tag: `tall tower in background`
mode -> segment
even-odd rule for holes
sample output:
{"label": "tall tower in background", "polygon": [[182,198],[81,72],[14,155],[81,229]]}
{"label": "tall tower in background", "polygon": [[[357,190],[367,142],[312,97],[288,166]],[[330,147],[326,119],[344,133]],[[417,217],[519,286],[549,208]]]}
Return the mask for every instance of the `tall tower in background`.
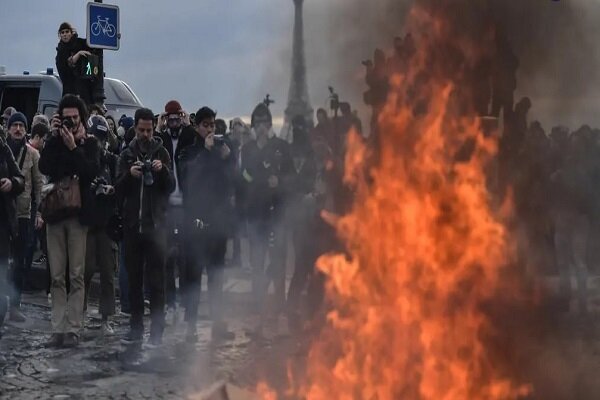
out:
{"label": "tall tower in background", "polygon": [[304,0],[293,0],[295,8],[295,12],[293,40],[292,70],[288,98],[288,102],[285,111],[285,125],[289,126],[293,118],[299,115],[304,116],[309,126],[313,126],[313,111],[310,105],[306,75],[306,67],[304,47],[303,10],[303,4]]}

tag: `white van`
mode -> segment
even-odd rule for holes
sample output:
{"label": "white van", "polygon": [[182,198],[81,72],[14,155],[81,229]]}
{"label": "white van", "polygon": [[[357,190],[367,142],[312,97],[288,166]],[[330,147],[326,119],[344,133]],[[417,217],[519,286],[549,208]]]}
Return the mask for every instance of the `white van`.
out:
{"label": "white van", "polygon": [[[43,113],[50,118],[56,111],[62,95],[62,84],[58,75],[54,73],[53,68],[48,68],[46,73],[32,74],[25,72],[21,75],[7,75],[0,70],[0,111],[10,106],[14,107],[25,114],[30,122],[36,113]],[[108,110],[107,115],[113,116],[117,122],[123,114],[132,117],[137,109],[143,107],[141,102],[130,86],[121,80],[110,78],[104,78],[105,105]]]}

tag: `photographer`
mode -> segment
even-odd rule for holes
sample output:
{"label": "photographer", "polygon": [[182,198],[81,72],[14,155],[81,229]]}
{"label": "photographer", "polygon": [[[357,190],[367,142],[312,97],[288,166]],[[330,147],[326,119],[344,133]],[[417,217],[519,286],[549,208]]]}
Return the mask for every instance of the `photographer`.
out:
{"label": "photographer", "polygon": [[8,275],[8,263],[10,243],[18,233],[18,228],[16,206],[16,197],[24,191],[24,178],[20,171],[9,147],[4,139],[0,137],[0,326],[2,326],[8,307],[7,297],[6,296],[10,291],[7,285],[6,279]]}
{"label": "photographer", "polygon": [[116,172],[117,156],[107,150],[109,146],[108,140],[110,131],[108,123],[103,116],[93,115],[88,121],[88,132],[98,139],[100,147],[100,166],[99,173],[91,183],[91,195],[94,207],[93,220],[90,225],[87,236],[86,257],[85,265],[86,308],[90,284],[93,276],[96,272],[100,272],[100,284],[101,288],[99,310],[102,317],[102,323],[101,330],[103,335],[113,335],[114,331],[108,318],[115,314],[115,299],[114,278],[117,265],[117,243],[110,238],[107,231],[108,221],[116,214],[116,200],[114,184],[116,180]]}
{"label": "photographer", "polygon": [[135,137],[120,156],[117,171],[117,191],[123,199],[124,250],[128,276],[130,306],[131,308],[130,331],[124,341],[131,342],[142,341],[144,329],[143,323],[144,303],[143,293],[144,271],[146,269],[150,291],[151,326],[150,333],[150,343],[155,346],[161,343],[165,324],[164,307],[165,289],[164,285],[166,250],[166,236],[165,215],[167,210],[169,194],[175,189],[175,180],[168,151],[163,147],[161,138],[154,136],[154,116],[151,110],[144,108],[136,110],[134,121]]}
{"label": "photographer", "polygon": [[[54,115],[51,122],[51,135],[42,150],[39,165],[40,172],[48,176],[51,186],[41,203],[42,217],[47,225],[47,241],[52,283],[51,289],[52,299],[52,324],[53,334],[46,345],[72,347],[78,345],[79,333],[83,326],[84,286],[84,266],[85,260],[87,227],[92,221],[93,213],[90,196],[90,182],[98,175],[100,154],[98,142],[94,137],[88,136],[83,121],[87,120],[87,109],[82,100],[75,95],[65,95],[59,104],[58,114]],[[68,262],[70,290],[67,296],[65,277]]]}
{"label": "photographer", "polygon": [[[263,317],[265,302],[271,280],[274,284],[276,303],[282,312],[285,302],[285,268],[286,248],[285,231],[283,218],[289,178],[293,169],[293,164],[288,143],[274,135],[272,131],[272,116],[267,106],[261,102],[254,110],[251,119],[251,124],[256,133],[256,138],[242,147],[242,174],[245,180],[247,192],[247,206],[246,210],[249,230],[250,256],[253,273],[252,289],[258,309]],[[270,264],[265,270],[265,260],[268,251]]]}
{"label": "photographer", "polygon": [[233,209],[231,202],[234,191],[233,173],[235,166],[235,159],[232,152],[232,145],[225,136],[215,134],[215,112],[207,107],[203,107],[196,114],[197,123],[195,127],[197,134],[194,144],[186,148],[180,153],[179,166],[184,199],[186,246],[188,297],[186,311],[186,320],[188,324],[187,340],[192,342],[197,340],[196,326],[201,287],[201,278],[203,270],[207,270],[210,313],[213,320],[212,331],[212,338],[230,338],[232,334],[227,331],[222,312],[225,256],[228,236],[231,236]]}

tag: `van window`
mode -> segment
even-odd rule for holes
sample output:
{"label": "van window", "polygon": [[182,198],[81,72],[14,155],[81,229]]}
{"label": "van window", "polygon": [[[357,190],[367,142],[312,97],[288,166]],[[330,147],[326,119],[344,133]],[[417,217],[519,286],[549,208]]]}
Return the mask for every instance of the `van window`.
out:
{"label": "van window", "polygon": [[30,124],[33,117],[37,111],[40,88],[38,87],[17,87],[5,86],[2,92],[0,109],[3,110],[7,107],[11,106],[26,115],[27,118]]}
{"label": "van window", "polygon": [[114,80],[107,79],[106,78],[104,82],[105,86],[106,102],[109,103],[115,104],[134,105],[139,106],[138,102],[134,96],[131,92],[122,82]]}

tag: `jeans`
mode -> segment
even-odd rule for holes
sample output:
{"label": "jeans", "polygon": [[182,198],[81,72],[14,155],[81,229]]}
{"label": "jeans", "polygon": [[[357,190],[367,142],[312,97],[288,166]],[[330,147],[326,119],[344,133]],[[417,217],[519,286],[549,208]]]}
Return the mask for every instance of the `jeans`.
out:
{"label": "jeans", "polygon": [[124,241],[125,255],[125,261],[127,266],[131,312],[130,326],[132,331],[142,333],[144,329],[143,323],[144,305],[144,275],[147,275],[150,298],[151,322],[151,335],[162,336],[165,323],[164,307],[165,291],[164,279],[165,275],[166,237],[164,230],[157,229],[152,232],[140,233],[135,229],[125,229]]}
{"label": "jeans", "polygon": [[123,243],[119,247],[119,270],[118,274],[119,282],[119,289],[120,297],[121,311],[126,312],[130,312],[129,293],[128,287],[128,283],[127,270],[125,260],[125,253]]}
{"label": "jeans", "polygon": [[100,275],[100,282],[101,290],[99,308],[99,312],[104,318],[115,314],[115,294],[114,279],[117,266],[117,251],[115,243],[109,238],[107,233],[102,229],[99,230],[88,231],[87,239],[86,252],[85,280],[86,294],[85,304],[87,305],[88,293],[93,275],[98,271]]}
{"label": "jeans", "polygon": [[[271,224],[267,222],[259,220],[248,221],[248,236],[250,248],[250,260],[252,268],[252,291],[260,311],[263,310],[269,286],[273,281],[275,292],[275,303],[283,307],[285,303],[285,283],[286,240],[285,229],[282,223],[275,223]],[[269,264],[265,269],[265,264],[267,253],[269,257]]]}
{"label": "jeans", "polygon": [[12,242],[12,246],[13,263],[10,272],[10,282],[12,285],[12,290],[10,294],[10,306],[18,308],[20,306],[21,296],[26,276],[25,271],[25,263],[26,253],[29,235],[29,226],[30,222],[29,218],[18,218],[18,235]]}
{"label": "jeans", "polygon": [[219,234],[213,234],[201,231],[192,233],[188,239],[186,245],[186,272],[187,298],[185,316],[185,320],[191,324],[196,323],[201,291],[201,279],[204,268],[206,269],[208,278],[209,306],[211,318],[214,322],[222,322],[223,318],[223,295],[224,273],[225,256],[227,244],[227,237]]}
{"label": "jeans", "polygon": [[0,224],[0,327],[2,326],[8,305],[7,297],[9,293],[9,286],[7,281],[8,273],[8,263],[10,243],[10,235],[8,227],[6,224]]}

